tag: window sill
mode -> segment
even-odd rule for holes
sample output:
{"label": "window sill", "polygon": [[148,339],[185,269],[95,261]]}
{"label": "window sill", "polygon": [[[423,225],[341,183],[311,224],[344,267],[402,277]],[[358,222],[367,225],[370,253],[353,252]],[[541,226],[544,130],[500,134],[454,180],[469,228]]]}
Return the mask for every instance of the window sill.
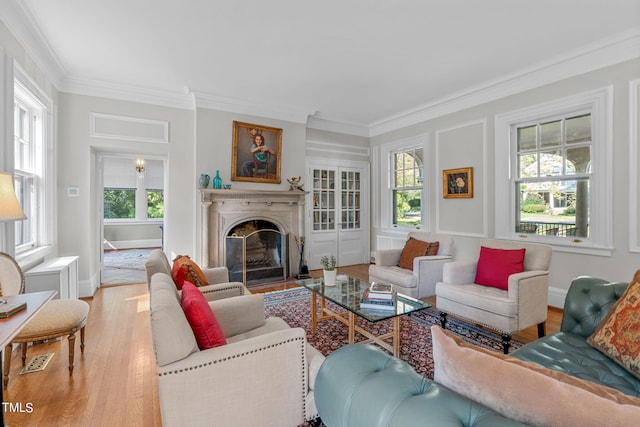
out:
{"label": "window sill", "polygon": [[145,220],[129,220],[125,219],[121,220],[116,220],[113,219],[109,220],[104,220],[104,225],[163,225],[163,219]]}
{"label": "window sill", "polygon": [[574,253],[574,254],[589,255],[609,257],[613,255],[613,248],[601,246],[597,246],[591,243],[584,241],[579,243],[575,243],[570,241],[558,241],[557,238],[550,238],[546,239],[542,238],[520,237],[520,233],[519,235],[512,236],[510,240],[517,241],[527,241],[533,243],[538,243],[550,245],[555,252]]}
{"label": "window sill", "polygon": [[27,271],[29,269],[42,262],[44,258],[53,254],[54,252],[54,246],[41,246],[39,247],[33,248],[20,253],[15,256],[16,261],[20,266],[23,271]]}

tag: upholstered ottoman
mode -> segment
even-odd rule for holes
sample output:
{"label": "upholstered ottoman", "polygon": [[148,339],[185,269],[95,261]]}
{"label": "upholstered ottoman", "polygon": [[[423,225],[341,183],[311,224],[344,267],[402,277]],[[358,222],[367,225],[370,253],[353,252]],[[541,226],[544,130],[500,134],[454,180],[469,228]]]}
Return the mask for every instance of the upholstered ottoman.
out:
{"label": "upholstered ottoman", "polygon": [[69,374],[72,375],[73,370],[75,335],[79,329],[81,341],[80,347],[83,353],[84,349],[85,326],[89,312],[89,304],[82,300],[52,300],[47,303],[25,326],[9,345],[5,348],[4,375],[4,388],[7,388],[9,378],[11,358],[12,343],[21,343],[23,367],[26,363],[26,356],[28,342],[42,341],[67,335],[69,344]]}

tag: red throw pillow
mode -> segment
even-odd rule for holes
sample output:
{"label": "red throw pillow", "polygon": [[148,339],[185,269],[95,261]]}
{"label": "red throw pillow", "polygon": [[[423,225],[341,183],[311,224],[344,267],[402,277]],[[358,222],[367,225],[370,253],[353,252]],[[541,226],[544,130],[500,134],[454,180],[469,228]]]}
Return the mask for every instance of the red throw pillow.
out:
{"label": "red throw pillow", "polygon": [[494,287],[508,291],[508,277],[513,274],[523,272],[524,268],[525,249],[518,249],[510,250],[490,248],[482,246],[480,252],[475,280],[476,284]]}
{"label": "red throw pillow", "polygon": [[194,262],[187,256],[179,255],[174,259],[172,271],[172,277],[178,289],[182,289],[183,283],[186,281],[191,283],[198,287],[207,285],[208,283],[204,273],[195,262]]}
{"label": "red throw pillow", "polygon": [[185,281],[182,290],[182,295],[181,302],[182,308],[195,336],[198,345],[201,350],[212,348],[224,345],[227,343],[223,332],[208,302],[200,291],[191,283]]}

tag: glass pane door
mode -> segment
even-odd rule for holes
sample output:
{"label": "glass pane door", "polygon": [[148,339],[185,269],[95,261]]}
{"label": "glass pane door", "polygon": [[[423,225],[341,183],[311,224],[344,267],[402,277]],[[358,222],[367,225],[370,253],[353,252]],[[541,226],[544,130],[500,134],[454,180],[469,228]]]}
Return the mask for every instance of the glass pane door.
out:
{"label": "glass pane door", "polygon": [[336,173],[332,170],[327,170],[313,169],[313,230],[335,230],[335,177]]}
{"label": "glass pane door", "polygon": [[360,172],[348,171],[341,171],[341,229],[359,229],[361,226],[360,220],[361,208],[361,197],[360,176]]}

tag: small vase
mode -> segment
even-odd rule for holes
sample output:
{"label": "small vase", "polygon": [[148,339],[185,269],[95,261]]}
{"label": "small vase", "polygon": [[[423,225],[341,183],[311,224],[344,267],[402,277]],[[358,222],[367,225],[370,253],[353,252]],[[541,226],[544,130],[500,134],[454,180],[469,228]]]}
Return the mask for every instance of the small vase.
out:
{"label": "small vase", "polygon": [[333,270],[323,270],[324,280],[325,287],[326,286],[336,286],[336,280],[337,270],[335,269]]}
{"label": "small vase", "polygon": [[200,188],[204,189],[208,187],[210,180],[210,176],[207,174],[201,174],[199,180],[198,180]]}
{"label": "small vase", "polygon": [[219,175],[219,171],[217,169],[216,174],[215,178],[214,176],[213,184],[213,188],[216,189],[221,189],[222,187],[222,180]]}

